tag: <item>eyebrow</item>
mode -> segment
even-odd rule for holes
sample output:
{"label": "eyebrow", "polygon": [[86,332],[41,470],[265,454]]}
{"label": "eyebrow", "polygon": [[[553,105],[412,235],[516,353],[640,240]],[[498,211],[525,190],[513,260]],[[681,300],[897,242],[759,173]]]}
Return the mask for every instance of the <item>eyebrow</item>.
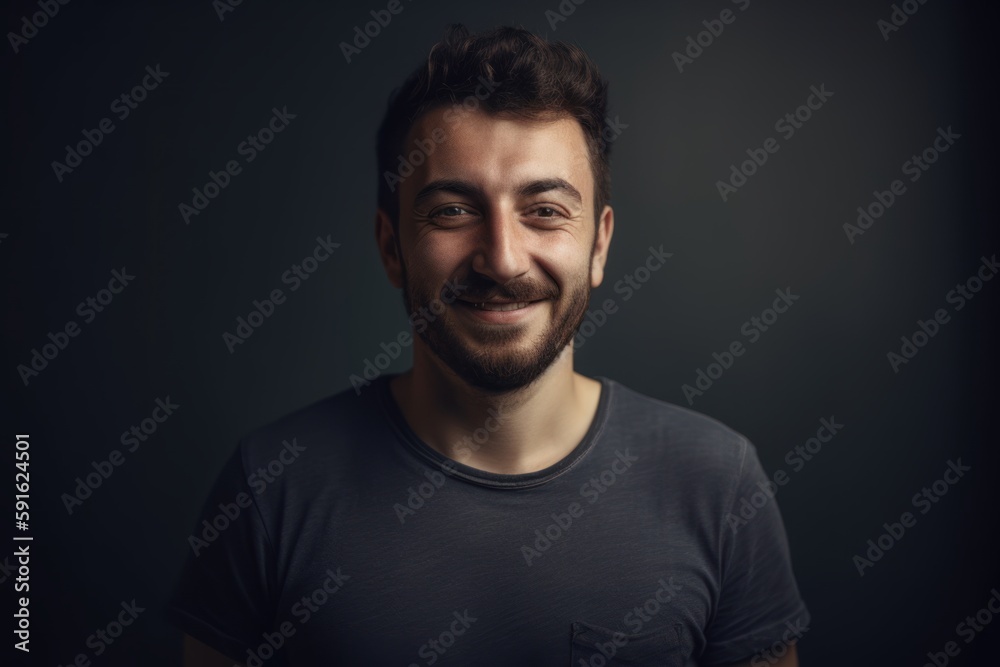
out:
{"label": "eyebrow", "polygon": [[[457,179],[439,179],[426,184],[417,194],[414,203],[419,204],[439,192],[446,192],[483,199],[485,194],[481,188],[469,182]],[[547,178],[527,182],[519,186],[514,192],[519,196],[530,196],[552,191],[562,192],[573,200],[579,205],[583,205],[583,198],[579,191],[567,181],[561,178]]]}

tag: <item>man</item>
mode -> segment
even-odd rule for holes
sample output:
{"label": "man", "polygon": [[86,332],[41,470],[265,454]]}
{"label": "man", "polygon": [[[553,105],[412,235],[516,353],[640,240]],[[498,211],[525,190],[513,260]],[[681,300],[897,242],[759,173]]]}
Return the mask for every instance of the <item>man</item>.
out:
{"label": "man", "polygon": [[186,634],[185,665],[473,665],[798,665],[794,645],[810,620],[793,578],[785,531],[772,493],[749,519],[735,512],[767,483],[754,447],[740,435],[706,416],[642,395],[608,378],[575,374],[571,341],[587,310],[590,290],[600,285],[615,223],[610,198],[607,85],[582,50],[509,27],[472,35],[455,25],[391,100],[378,136],[379,194],[375,237],[389,281],[401,291],[413,326],[413,368],[402,374],[351,377],[352,388],[281,419],[244,439],[214,486],[169,613]]}

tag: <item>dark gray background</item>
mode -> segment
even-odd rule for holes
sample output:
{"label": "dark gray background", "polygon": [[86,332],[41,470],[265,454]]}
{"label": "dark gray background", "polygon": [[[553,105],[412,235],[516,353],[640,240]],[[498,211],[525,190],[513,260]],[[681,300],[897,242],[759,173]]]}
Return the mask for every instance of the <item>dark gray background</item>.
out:
{"label": "dark gray background", "polygon": [[[917,664],[952,639],[963,648],[953,664],[983,665],[1000,654],[997,622],[966,646],[955,633],[955,624],[984,606],[996,585],[996,313],[1000,283],[992,281],[959,313],[944,301],[946,292],[975,273],[981,257],[997,254],[993,35],[997,16],[973,3],[927,2],[886,42],[875,23],[891,13],[890,2],[753,2],[680,74],[670,55],[732,3],[585,2],[553,31],[544,15],[559,3],[404,2],[405,9],[348,65],[338,46],[386,3],[300,4],[245,1],[221,21],[209,1],[176,6],[70,2],[17,53],[4,44],[8,148],[0,254],[4,303],[4,450],[13,458],[13,433],[31,433],[33,664],[63,664],[84,651],[87,636],[113,619],[121,601],[134,599],[148,610],[94,665],[177,665],[180,637],[158,614],[189,545],[186,541],[207,488],[240,434],[348,386],[348,377],[406,326],[405,312],[379,265],[373,234],[375,186],[374,134],[389,92],[424,56],[449,21],[476,29],[511,23],[583,46],[611,82],[613,112],[628,126],[614,144],[613,190],[616,224],[605,285],[592,294],[592,308],[610,296],[621,308],[576,354],[580,372],[609,376],[652,396],[687,406],[681,387],[740,335],[740,325],[772,303],[774,289],[788,287],[802,298],[692,406],[743,432],[758,446],[766,470],[788,469],[784,455],[816,432],[821,417],[834,417],[846,427],[779,492],[798,580],[814,621],[799,647],[803,665]],[[862,578],[851,560],[958,456],[973,469]],[[69,517],[59,497],[119,445],[119,436],[168,394],[181,408]],[[938,127],[951,127],[963,137],[852,246],[841,227],[900,175],[901,163],[930,144]],[[274,287],[327,233],[342,247],[232,355],[220,336]],[[236,155],[236,146],[284,105],[298,117],[188,226],[176,208]],[[123,265],[137,278],[26,387],[15,370],[92,295]],[[109,104],[158,63],[170,76],[60,184],[49,165],[109,113]],[[894,374],[885,356],[940,306],[953,317],[911,362]],[[782,148],[725,204],[714,185],[770,135]],[[789,140],[779,137],[772,125],[822,83],[835,95]],[[611,286],[661,244],[675,255],[626,303]],[[20,1],[8,5],[3,28],[15,31],[37,5]],[[407,353],[390,370],[408,367]]]}

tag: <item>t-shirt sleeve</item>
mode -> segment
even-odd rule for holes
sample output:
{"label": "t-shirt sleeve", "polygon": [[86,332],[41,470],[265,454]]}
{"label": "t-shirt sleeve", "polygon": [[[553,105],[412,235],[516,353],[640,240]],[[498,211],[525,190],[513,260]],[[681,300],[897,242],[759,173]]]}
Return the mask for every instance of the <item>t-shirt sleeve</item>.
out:
{"label": "t-shirt sleeve", "polygon": [[754,446],[744,438],[742,462],[733,500],[722,527],[722,583],[717,607],[706,631],[707,646],[701,660],[706,666],[744,661],[759,653],[777,659],[782,644],[798,638],[808,629],[809,613],[801,597],[793,574],[788,543],[775,492],[781,490],[765,474]]}
{"label": "t-shirt sleeve", "polygon": [[249,486],[243,461],[243,446],[241,442],[219,473],[204,503],[196,524],[188,538],[189,549],[178,581],[166,608],[167,619],[188,634],[234,660],[246,663],[248,650],[257,647],[274,620],[273,591],[273,551],[254,495]]}

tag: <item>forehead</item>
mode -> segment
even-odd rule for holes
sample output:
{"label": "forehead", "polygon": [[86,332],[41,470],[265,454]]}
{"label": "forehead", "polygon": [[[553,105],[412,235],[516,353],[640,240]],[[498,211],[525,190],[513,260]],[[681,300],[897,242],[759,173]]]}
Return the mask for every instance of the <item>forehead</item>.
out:
{"label": "forehead", "polygon": [[561,178],[573,184],[586,199],[593,197],[593,181],[586,138],[582,127],[576,119],[566,116],[551,120],[531,120],[490,115],[480,111],[463,110],[459,107],[445,107],[429,111],[418,119],[409,133],[403,158],[415,166],[422,158],[411,151],[423,153],[423,161],[402,184],[402,197],[411,199],[424,183],[439,179],[460,179],[473,182],[487,191],[500,191],[526,181],[544,178]]}

